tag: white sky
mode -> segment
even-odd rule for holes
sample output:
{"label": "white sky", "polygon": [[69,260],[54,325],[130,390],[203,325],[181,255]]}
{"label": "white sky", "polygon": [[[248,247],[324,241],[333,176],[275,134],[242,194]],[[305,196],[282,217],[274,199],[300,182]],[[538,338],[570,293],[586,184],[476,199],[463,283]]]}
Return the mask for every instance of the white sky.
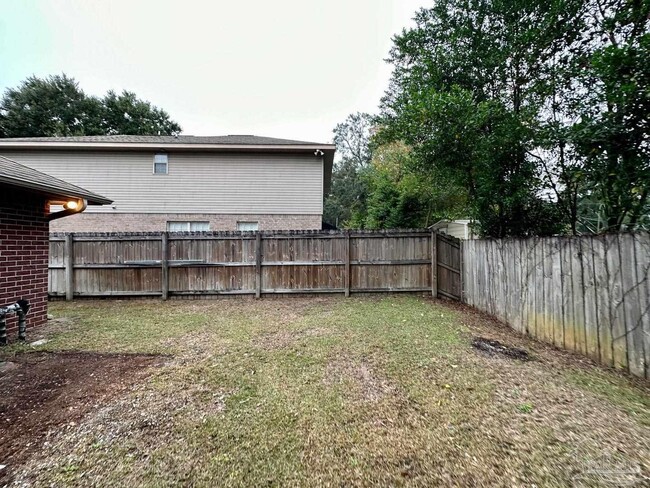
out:
{"label": "white sky", "polygon": [[0,0],[0,90],[15,86],[29,75],[45,76],[64,72],[76,79],[87,93],[101,95],[109,89],[127,89],[167,111],[182,125],[184,134],[205,135],[254,134],[322,142],[331,141],[333,126],[355,111],[376,112],[379,100],[387,86],[391,69],[384,61],[391,46],[391,37],[407,26],[418,8],[430,4],[431,0],[260,0],[237,1],[159,0]]}

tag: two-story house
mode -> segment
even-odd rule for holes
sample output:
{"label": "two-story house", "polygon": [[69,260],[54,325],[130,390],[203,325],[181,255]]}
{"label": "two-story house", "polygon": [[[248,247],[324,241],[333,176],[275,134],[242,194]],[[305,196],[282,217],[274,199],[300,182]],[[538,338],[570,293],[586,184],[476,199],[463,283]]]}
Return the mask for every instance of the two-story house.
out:
{"label": "two-story house", "polygon": [[112,205],[93,207],[80,214],[52,222],[51,231],[163,231],[250,230],[291,230],[322,229],[323,198],[329,188],[335,149],[333,145],[246,135],[210,137],[186,136],[116,136],[98,136],[0,139],[0,155],[107,197],[113,201]]}

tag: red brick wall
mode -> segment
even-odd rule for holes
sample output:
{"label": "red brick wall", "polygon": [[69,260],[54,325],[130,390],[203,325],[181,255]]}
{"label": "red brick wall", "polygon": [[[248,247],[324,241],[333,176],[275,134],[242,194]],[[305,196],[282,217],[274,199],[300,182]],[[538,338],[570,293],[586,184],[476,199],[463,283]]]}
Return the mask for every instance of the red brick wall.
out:
{"label": "red brick wall", "polygon": [[209,221],[210,231],[237,231],[237,221],[258,222],[260,230],[320,230],[322,223],[322,216],[318,214],[163,214],[110,213],[106,212],[95,213],[91,210],[64,218],[52,221],[50,228],[51,232],[158,232],[167,230],[167,221]]}
{"label": "red brick wall", "polygon": [[[27,330],[45,323],[47,319],[48,257],[49,247],[48,238],[49,228],[45,213],[46,203],[45,197],[0,186],[0,306],[10,305],[18,299],[25,299],[30,302],[31,308],[27,316]],[[7,324],[10,331],[17,327],[15,314],[11,314],[8,318]],[[15,339],[14,334],[10,333],[10,340]]]}

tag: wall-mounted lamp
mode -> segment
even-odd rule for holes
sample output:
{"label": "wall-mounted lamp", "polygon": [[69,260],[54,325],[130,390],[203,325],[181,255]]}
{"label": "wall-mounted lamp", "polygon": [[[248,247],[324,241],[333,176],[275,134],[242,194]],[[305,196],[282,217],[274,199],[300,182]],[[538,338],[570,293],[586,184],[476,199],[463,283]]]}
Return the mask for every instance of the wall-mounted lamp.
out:
{"label": "wall-mounted lamp", "polygon": [[53,220],[77,213],[83,212],[87,206],[87,200],[83,199],[72,199],[68,200],[52,200],[48,201],[48,206],[57,205],[63,206],[63,210],[51,213],[47,217],[49,221]]}

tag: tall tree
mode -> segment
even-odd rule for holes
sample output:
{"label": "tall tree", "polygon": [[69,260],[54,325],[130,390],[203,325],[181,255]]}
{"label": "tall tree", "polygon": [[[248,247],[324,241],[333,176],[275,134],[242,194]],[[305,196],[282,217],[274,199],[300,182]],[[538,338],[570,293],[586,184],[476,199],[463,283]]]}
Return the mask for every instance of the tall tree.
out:
{"label": "tall tree", "polygon": [[403,140],[413,147],[424,174],[434,169],[450,171],[467,188],[475,217],[484,234],[498,236],[590,231],[613,231],[641,228],[648,223],[650,167],[650,62],[650,0],[552,0],[546,3],[532,0],[438,0],[433,8],[421,10],[416,17],[416,26],[396,37],[390,60],[394,66],[394,75],[381,107],[383,140]]}
{"label": "tall tree", "polygon": [[467,189],[473,215],[484,234],[498,236],[554,233],[560,230],[557,213],[552,204],[541,199],[539,162],[530,153],[536,146],[535,138],[539,115],[547,98],[550,61],[565,49],[580,33],[580,2],[576,0],[554,0],[548,3],[529,0],[439,0],[432,9],[423,9],[415,16],[416,27],[396,36],[389,60],[394,66],[394,76],[381,108],[383,126],[381,137],[385,140],[403,140],[414,148],[423,172],[446,171],[456,176]]}
{"label": "tall tree", "polygon": [[338,124],[334,129],[334,141],[337,151],[337,158],[333,169],[331,193],[325,197],[324,208],[324,220],[332,225],[339,226],[352,225],[353,216],[364,210],[367,193],[367,185],[362,175],[367,169],[372,158],[371,135],[373,124],[373,119],[371,115],[364,113],[355,113],[349,115],[344,122]]}
{"label": "tall tree", "polygon": [[154,135],[170,135],[180,133],[181,129],[179,124],[171,120],[165,111],[152,105],[148,102],[140,99],[132,92],[124,91],[119,95],[110,90],[102,100],[103,110],[103,130],[107,134]]}
{"label": "tall tree", "polygon": [[370,162],[372,157],[371,140],[374,124],[373,118],[370,114],[358,112],[349,115],[344,122],[338,124],[334,129],[334,142],[339,156],[342,161],[349,161],[354,166],[359,169],[366,167]]}
{"label": "tall tree", "polygon": [[0,103],[0,131],[3,137],[73,136],[78,135],[97,135],[102,134],[101,120],[102,116],[102,105],[98,98],[87,96],[79,87],[76,81],[64,74],[41,79],[33,76],[26,79],[19,87],[7,89]]}
{"label": "tall tree", "polygon": [[421,228],[426,227],[444,218],[458,218],[466,215],[466,193],[463,188],[445,174],[435,173],[423,174],[413,169],[412,149],[400,142],[386,144],[375,148],[370,168],[362,176],[368,186],[368,195],[365,208],[357,213],[353,221],[355,226],[372,229],[383,228]]}
{"label": "tall tree", "polygon": [[575,122],[569,126],[569,139],[582,163],[587,182],[585,198],[597,203],[597,231],[616,231],[639,228],[647,222],[650,199],[650,0],[592,0],[587,3],[588,27],[584,41],[575,50],[571,83],[573,90],[567,89],[565,114],[574,116]]}
{"label": "tall tree", "polygon": [[167,113],[145,101],[138,99],[134,93],[124,91],[120,96],[110,90],[105,97],[101,98],[86,95],[75,80],[63,74],[48,77],[43,79],[32,76],[26,79],[19,87],[7,89],[0,101],[0,137],[80,136],[85,135],[124,134],[145,135],[170,135],[179,133],[182,129],[176,122],[172,121]]}

